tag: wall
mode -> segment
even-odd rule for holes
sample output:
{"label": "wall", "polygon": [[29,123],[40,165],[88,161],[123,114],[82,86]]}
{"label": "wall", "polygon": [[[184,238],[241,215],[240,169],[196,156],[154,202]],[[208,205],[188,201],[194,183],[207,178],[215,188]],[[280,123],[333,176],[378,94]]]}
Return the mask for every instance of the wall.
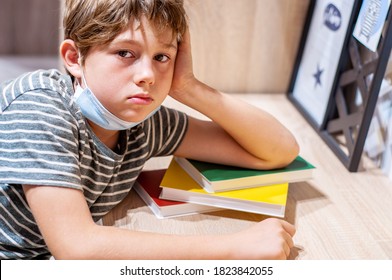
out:
{"label": "wall", "polygon": [[60,0],[0,0],[0,55],[50,55],[58,53],[59,16],[60,12]]}
{"label": "wall", "polygon": [[288,86],[309,2],[308,0],[185,0],[190,21],[195,74],[202,80],[215,87],[227,92],[285,92]]}

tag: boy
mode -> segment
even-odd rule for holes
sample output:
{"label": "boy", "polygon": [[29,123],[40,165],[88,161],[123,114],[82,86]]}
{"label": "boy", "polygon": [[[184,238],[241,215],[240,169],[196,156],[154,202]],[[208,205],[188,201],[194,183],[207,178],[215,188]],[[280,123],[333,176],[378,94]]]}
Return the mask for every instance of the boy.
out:
{"label": "boy", "polygon": [[[261,169],[285,166],[298,155],[298,146],[290,132],[271,116],[262,111],[211,88],[198,81],[193,75],[190,42],[182,0],[66,0],[64,20],[65,38],[60,47],[60,54],[69,75],[63,75],[56,70],[28,73],[1,86],[0,143],[0,175],[1,207],[0,258],[48,258],[51,254],[56,259],[245,259],[286,259],[293,244],[292,237],[295,231],[293,225],[278,219],[267,219],[242,232],[223,236],[181,236],[136,232],[113,227],[100,226],[95,223],[107,213],[127,195],[144,164],[151,157],[173,155],[201,160]],[[160,105],[168,95],[208,116],[213,121],[201,121]]]}

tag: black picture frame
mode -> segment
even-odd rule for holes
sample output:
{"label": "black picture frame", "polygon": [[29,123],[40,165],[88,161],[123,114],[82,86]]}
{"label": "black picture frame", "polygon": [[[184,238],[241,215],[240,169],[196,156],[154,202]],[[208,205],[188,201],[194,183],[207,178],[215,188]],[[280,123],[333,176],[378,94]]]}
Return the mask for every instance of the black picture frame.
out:
{"label": "black picture frame", "polygon": [[[288,98],[307,120],[350,172],[358,172],[367,134],[377,101],[381,83],[384,77],[392,46],[392,26],[391,11],[389,11],[376,52],[370,51],[354,38],[353,31],[363,0],[358,0],[354,2],[352,14],[348,26],[332,88],[322,122],[316,122],[305,108],[293,95],[293,90],[298,76],[298,71],[301,61],[306,54],[303,52],[312,18],[315,1],[310,2],[309,8],[297,56],[287,94]],[[358,95],[360,95],[362,102],[358,104]]]}
{"label": "black picture frame", "polygon": [[[347,41],[347,35],[351,30],[356,13],[355,13],[359,0],[340,0],[330,1],[324,0],[314,1],[310,0],[309,6],[300,44],[288,90],[288,97],[299,109],[313,127],[318,130],[322,127],[325,115],[329,108],[330,96],[335,86],[336,80],[336,72],[340,69],[341,57]],[[333,24],[337,20],[332,17],[329,21],[328,17],[331,13],[338,18],[339,23],[337,27],[333,28]]]}

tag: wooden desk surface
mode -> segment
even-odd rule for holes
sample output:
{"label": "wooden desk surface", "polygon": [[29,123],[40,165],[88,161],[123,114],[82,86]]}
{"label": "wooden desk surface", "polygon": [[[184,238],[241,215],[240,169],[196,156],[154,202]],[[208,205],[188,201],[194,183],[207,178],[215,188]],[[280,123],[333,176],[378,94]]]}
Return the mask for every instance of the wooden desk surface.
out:
{"label": "wooden desk surface", "polygon": [[[291,252],[290,259],[322,260],[387,259],[392,259],[392,182],[368,161],[364,159],[364,171],[353,173],[348,172],[333,153],[284,95],[280,94],[246,94],[237,96],[270,112],[289,128],[295,135],[301,147],[300,154],[317,167],[313,179],[306,182],[290,184],[285,219],[296,225],[297,231],[294,239],[296,246]],[[131,191],[126,199],[104,218],[104,224],[116,226],[135,230],[177,234],[223,234],[241,230],[258,221],[263,220],[267,216],[228,210],[218,212],[158,220],[135,192]],[[161,158],[149,162],[145,169],[150,169],[166,167],[171,158]],[[188,112],[194,115],[198,114],[169,99],[166,104]]]}

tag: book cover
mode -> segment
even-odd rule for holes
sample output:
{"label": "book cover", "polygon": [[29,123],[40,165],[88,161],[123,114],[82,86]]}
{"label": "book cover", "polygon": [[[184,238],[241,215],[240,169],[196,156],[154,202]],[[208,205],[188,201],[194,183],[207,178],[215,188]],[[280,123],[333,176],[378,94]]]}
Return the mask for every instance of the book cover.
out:
{"label": "book cover", "polygon": [[139,176],[136,181],[133,187],[134,189],[155,215],[157,217],[161,219],[165,218],[182,216],[194,214],[220,210],[215,207],[210,206],[206,205],[194,204],[184,202],[167,200],[159,198],[161,191],[160,185],[163,177],[167,169],[161,169],[159,170],[143,171]]}
{"label": "book cover", "polygon": [[312,178],[315,167],[300,156],[298,156],[294,161],[284,168],[269,170],[257,170],[211,163],[187,159],[185,158],[175,157],[175,159],[182,168],[209,193],[224,191],[247,188],[259,186],[302,181],[305,181]]}
{"label": "book cover", "polygon": [[287,198],[288,188],[288,183],[277,184],[266,186],[245,189],[214,193],[208,193],[194,180],[183,170],[176,160],[173,159],[162,180],[161,185],[162,191],[160,197],[164,199],[181,201],[206,205],[235,210],[280,217],[284,217]]}

